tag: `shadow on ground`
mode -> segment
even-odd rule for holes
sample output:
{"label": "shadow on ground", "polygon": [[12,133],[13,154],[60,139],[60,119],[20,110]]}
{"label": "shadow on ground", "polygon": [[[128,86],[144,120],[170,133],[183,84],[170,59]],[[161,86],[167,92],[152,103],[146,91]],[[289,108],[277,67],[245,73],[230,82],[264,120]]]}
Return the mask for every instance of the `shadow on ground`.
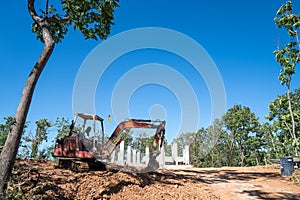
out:
{"label": "shadow on ground", "polygon": [[248,194],[248,196],[255,197],[259,199],[270,200],[295,200],[300,199],[300,194],[294,194],[282,192],[274,193],[265,192],[261,190],[246,190],[242,191],[242,194]]}

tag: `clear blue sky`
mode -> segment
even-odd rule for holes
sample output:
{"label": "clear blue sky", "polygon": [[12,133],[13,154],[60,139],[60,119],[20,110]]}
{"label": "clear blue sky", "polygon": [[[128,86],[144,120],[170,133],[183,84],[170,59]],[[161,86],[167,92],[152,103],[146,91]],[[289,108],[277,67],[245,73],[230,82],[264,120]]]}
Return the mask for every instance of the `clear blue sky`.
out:
{"label": "clear blue sky", "polygon": [[[284,1],[278,0],[224,1],[220,0],[202,1],[195,0],[189,1],[148,0],[138,1],[129,0],[125,1],[121,0],[120,7],[115,10],[115,24],[112,28],[111,36],[130,29],[145,27],[159,27],[171,29],[182,33],[194,39],[205,49],[214,61],[222,77],[226,91],[227,103],[227,109],[237,103],[250,107],[255,114],[262,119],[268,112],[268,103],[279,95],[285,92],[285,88],[279,84],[277,79],[280,67],[276,62],[272,52],[276,48],[278,36],[283,44],[286,38],[285,32],[277,29],[273,19],[277,10]],[[0,55],[0,88],[1,92],[0,105],[0,118],[14,114],[18,104],[26,78],[41,52],[43,45],[35,39],[35,35],[31,31],[31,25],[32,21],[28,13],[26,1],[4,1],[0,9],[1,20]],[[62,43],[56,45],[54,52],[41,76],[36,88],[28,117],[29,122],[42,118],[47,118],[53,121],[58,117],[72,118],[72,97],[73,87],[77,72],[85,58],[102,41],[84,40],[80,33],[71,30],[66,36]],[[154,63],[162,63],[176,69],[191,82],[199,102],[201,116],[199,126],[208,126],[210,119],[210,101],[208,92],[201,77],[194,77],[193,70],[188,67],[184,68],[185,62],[173,55],[155,50],[146,50],[125,55],[117,61],[107,70],[96,91],[96,107],[97,113],[105,118],[108,114],[112,114],[111,105],[111,97],[112,91],[119,78],[127,71],[141,64]],[[151,107],[155,110],[158,103],[164,108],[165,114],[158,110],[156,114],[166,118],[168,139],[170,140],[176,136],[180,118],[179,100],[169,90],[158,85],[147,85],[134,92],[131,97],[129,106],[131,117],[140,118],[147,118]],[[299,68],[292,83],[293,89],[300,86]],[[111,131],[116,124],[105,121],[107,132]],[[300,9],[300,1],[295,1],[294,7],[299,13]],[[44,7],[44,0],[37,0],[35,5]],[[49,0],[54,3],[59,0]]]}

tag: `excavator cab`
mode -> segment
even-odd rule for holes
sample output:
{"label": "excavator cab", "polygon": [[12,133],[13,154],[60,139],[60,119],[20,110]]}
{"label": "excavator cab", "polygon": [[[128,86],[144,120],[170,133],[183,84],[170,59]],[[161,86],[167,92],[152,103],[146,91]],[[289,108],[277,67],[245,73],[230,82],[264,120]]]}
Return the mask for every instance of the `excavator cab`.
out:
{"label": "excavator cab", "polygon": [[104,132],[103,119],[97,115],[91,114],[75,113],[74,118],[70,127],[69,135],[61,139],[57,140],[53,154],[54,157],[78,158],[85,159],[90,159],[95,158],[96,155],[100,155],[102,151],[103,146],[105,137],[104,136]]}
{"label": "excavator cab", "polygon": [[83,145],[83,150],[88,151],[90,151],[94,153],[98,153],[102,152],[102,150],[104,142],[105,137],[104,132],[103,119],[97,115],[91,114],[75,113],[75,116],[72,123],[70,132],[71,134],[75,133],[75,135],[78,135]]}

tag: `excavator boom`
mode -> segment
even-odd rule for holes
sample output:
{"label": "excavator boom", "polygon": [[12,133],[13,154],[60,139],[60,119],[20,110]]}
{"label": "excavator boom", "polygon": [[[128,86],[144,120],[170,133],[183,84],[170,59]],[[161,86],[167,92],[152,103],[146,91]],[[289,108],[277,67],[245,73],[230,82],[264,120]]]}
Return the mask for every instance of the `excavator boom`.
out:
{"label": "excavator boom", "polygon": [[156,129],[156,132],[154,136],[154,139],[152,147],[155,149],[159,141],[159,139],[164,138],[165,130],[165,121],[156,121],[137,119],[129,119],[126,121],[121,122],[118,126],[117,126],[104,147],[104,152],[102,152],[106,155],[110,155],[114,150],[120,143],[128,134],[130,130],[130,129],[134,128],[149,129]]}

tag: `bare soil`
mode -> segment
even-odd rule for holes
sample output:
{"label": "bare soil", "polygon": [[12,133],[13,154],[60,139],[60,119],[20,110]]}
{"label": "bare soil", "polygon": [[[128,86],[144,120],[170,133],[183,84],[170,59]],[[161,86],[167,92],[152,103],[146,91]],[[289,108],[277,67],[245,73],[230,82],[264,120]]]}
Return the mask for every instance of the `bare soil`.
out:
{"label": "bare soil", "polygon": [[300,199],[300,187],[292,183],[289,178],[280,176],[280,170],[279,166],[237,167],[209,168],[189,168],[182,170],[158,170],[154,172],[141,174],[136,174],[114,171],[91,171],[78,173],[65,169],[58,168],[57,164],[51,161],[39,160],[17,160],[14,168],[12,180],[14,184],[10,183],[8,189],[10,196],[19,199],[54,199],[67,200],[72,199],[76,200],[83,199],[89,200],[94,199],[178,199],[225,199],[223,200],[238,199]]}

